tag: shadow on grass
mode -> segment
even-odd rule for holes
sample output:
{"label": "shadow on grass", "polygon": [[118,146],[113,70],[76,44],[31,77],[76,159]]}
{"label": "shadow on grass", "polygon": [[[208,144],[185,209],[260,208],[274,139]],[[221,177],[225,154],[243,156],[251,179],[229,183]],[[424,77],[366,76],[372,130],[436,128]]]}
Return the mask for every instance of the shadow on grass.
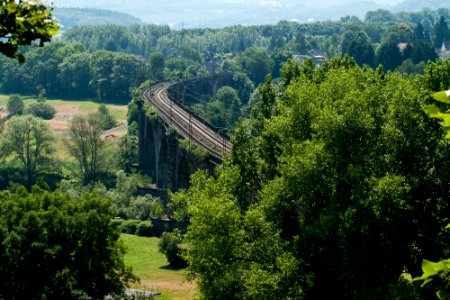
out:
{"label": "shadow on grass", "polygon": [[158,269],[166,270],[177,271],[187,268],[184,266],[185,267],[176,266],[168,265],[164,265],[166,266],[162,266]]}

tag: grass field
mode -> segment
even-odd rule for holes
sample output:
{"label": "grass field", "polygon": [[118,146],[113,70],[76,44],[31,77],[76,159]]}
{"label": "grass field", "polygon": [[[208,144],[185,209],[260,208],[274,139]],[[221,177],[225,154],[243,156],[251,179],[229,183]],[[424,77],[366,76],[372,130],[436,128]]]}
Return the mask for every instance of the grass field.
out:
{"label": "grass field", "polygon": [[[89,100],[70,100],[52,99],[50,100],[46,100],[46,103],[55,107],[57,113],[53,119],[46,121],[56,134],[55,137],[56,141],[55,142],[56,156],[62,161],[69,161],[73,159],[70,155],[64,140],[69,127],[70,121],[74,115],[84,115],[98,110],[99,104]],[[126,123],[128,106],[126,105],[116,105],[106,104],[112,116],[118,121],[119,125]],[[110,144],[114,145],[120,136],[126,134],[126,127],[122,127],[122,128],[109,135],[116,137],[108,140]],[[0,95],[0,107],[6,107],[9,95]],[[35,98],[27,96],[22,97],[26,106],[36,102]]]}
{"label": "grass field", "polygon": [[122,238],[128,249],[125,259],[125,263],[133,268],[133,272],[141,279],[141,283],[135,287],[153,290],[161,293],[156,300],[169,300],[194,299],[195,293],[195,284],[186,281],[184,275],[184,270],[180,270],[169,267],[165,256],[158,251],[158,238],[148,238],[131,235],[123,234]]}
{"label": "grass field", "polygon": [[[89,100],[69,100],[53,99],[49,99],[45,101],[56,108],[58,113],[72,115],[76,113],[85,114],[96,110],[100,104]],[[127,110],[127,105],[118,105],[106,104],[110,111],[113,116],[118,120],[126,120]],[[0,95],[0,106],[6,106],[10,95]],[[26,106],[37,101],[35,98],[24,96],[26,97],[22,97]]]}

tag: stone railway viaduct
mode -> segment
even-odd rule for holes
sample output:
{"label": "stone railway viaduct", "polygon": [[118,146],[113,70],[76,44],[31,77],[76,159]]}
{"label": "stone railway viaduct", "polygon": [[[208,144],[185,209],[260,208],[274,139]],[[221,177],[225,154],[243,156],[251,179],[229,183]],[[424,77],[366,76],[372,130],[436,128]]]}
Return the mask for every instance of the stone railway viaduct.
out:
{"label": "stone railway viaduct", "polygon": [[[190,112],[185,106],[189,104],[205,102],[216,95],[217,90],[223,86],[232,84],[232,74],[225,73],[202,78],[195,78],[173,83],[163,83],[155,85],[142,92],[142,96],[139,105],[139,134],[138,163],[141,171],[152,178],[156,184],[152,192],[167,201],[167,191],[176,191],[189,186],[189,176],[198,169],[205,169],[212,173],[215,165],[221,162],[224,155],[230,151],[231,145],[227,136],[217,128]],[[189,145],[194,144],[208,152],[207,157],[200,159],[181,145],[180,139],[189,139]]]}

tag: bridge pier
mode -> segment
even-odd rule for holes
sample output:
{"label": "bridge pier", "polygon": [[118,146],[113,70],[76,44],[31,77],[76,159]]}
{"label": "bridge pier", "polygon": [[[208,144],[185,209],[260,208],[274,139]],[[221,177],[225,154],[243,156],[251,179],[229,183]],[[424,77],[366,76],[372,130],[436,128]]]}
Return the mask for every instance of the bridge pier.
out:
{"label": "bridge pier", "polygon": [[179,141],[182,137],[178,135],[174,129],[154,115],[148,116],[145,111],[142,101],[138,106],[139,112],[139,133],[138,160],[139,168],[143,174],[150,176],[155,184],[159,195],[167,204],[167,190],[174,192],[189,187],[189,176],[198,169],[206,169],[212,174],[215,165],[208,158],[202,161],[198,161],[193,155],[182,148]]}

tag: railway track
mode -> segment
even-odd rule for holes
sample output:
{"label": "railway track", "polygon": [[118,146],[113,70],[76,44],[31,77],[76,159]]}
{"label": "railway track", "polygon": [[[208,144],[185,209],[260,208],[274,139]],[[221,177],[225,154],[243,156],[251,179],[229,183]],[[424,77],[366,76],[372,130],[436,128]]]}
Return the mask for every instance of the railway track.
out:
{"label": "railway track", "polygon": [[180,135],[193,141],[202,148],[209,152],[211,156],[221,161],[226,154],[231,152],[231,148],[232,146],[228,139],[222,136],[217,132],[203,123],[202,121],[169,98],[167,91],[172,84],[170,83],[159,83],[143,91],[142,95],[145,101],[155,108],[159,115],[164,121],[167,124],[173,126]]}

